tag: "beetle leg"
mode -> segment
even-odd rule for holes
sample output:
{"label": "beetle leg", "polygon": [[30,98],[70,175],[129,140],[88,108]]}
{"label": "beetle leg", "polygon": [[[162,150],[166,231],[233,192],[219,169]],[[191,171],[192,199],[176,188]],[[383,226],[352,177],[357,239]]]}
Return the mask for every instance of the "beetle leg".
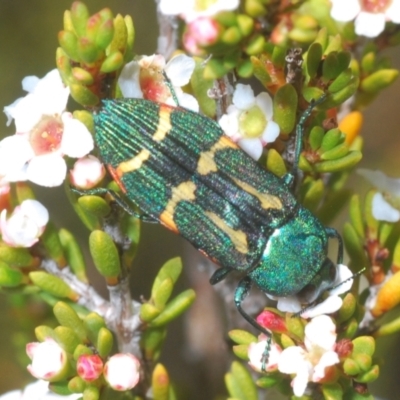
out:
{"label": "beetle leg", "polygon": [[320,104],[326,99],[327,95],[323,94],[321,97],[316,100],[312,100],[310,104],[300,117],[299,121],[296,127],[295,148],[295,158],[293,164],[292,171],[292,175],[295,176],[297,172],[298,168],[299,160],[303,144],[304,128],[305,123],[310,116],[312,111],[316,106]]}
{"label": "beetle leg", "polygon": [[294,177],[292,173],[289,173],[285,174],[282,178],[283,182],[290,187],[292,187],[294,181]]}
{"label": "beetle leg", "polygon": [[343,260],[343,240],[340,234],[333,228],[327,227],[326,226],[325,231],[328,237],[332,238],[336,238],[338,241],[338,251],[337,262],[338,264],[342,264]]}
{"label": "beetle leg", "polygon": [[130,215],[134,217],[139,219],[144,222],[154,223],[158,223],[158,221],[150,216],[143,214],[138,213],[134,210],[133,210],[131,206],[126,203],[118,193],[112,190],[105,188],[98,188],[87,190],[80,190],[76,188],[71,187],[72,191],[80,195],[103,195],[107,194],[111,196],[116,203],[125,211]]}
{"label": "beetle leg", "polygon": [[267,336],[267,343],[264,351],[262,357],[262,371],[265,371],[268,360],[270,350],[271,346],[271,332],[256,322],[256,320],[248,315],[242,308],[242,303],[244,299],[247,295],[251,287],[252,283],[251,279],[248,277],[244,277],[239,283],[235,291],[234,300],[236,306],[238,310],[244,319],[259,331],[260,331]]}
{"label": "beetle leg", "polygon": [[214,272],[209,281],[210,281],[210,284],[213,285],[223,280],[227,275],[229,273],[233,270],[232,269],[227,267],[222,267],[220,268],[219,268]]}

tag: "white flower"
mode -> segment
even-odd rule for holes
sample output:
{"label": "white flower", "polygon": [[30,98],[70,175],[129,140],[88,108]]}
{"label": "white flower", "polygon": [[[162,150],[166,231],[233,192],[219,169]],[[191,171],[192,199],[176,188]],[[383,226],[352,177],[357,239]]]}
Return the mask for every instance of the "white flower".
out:
{"label": "white flower", "polygon": [[120,391],[124,391],[132,389],[139,382],[140,376],[140,364],[138,359],[133,355],[128,353],[124,354],[119,353],[114,355],[109,359],[104,368],[104,376],[107,381],[111,387],[115,390]]}
{"label": "white flower", "polygon": [[[383,193],[377,193],[373,196],[372,203],[372,213],[375,219],[390,222],[396,222],[400,220],[400,212],[398,208],[400,208],[399,200],[400,198],[400,179],[391,178],[387,176],[379,170],[358,169],[357,173],[361,175]],[[392,204],[391,204],[386,200],[399,205],[396,209]]]}
{"label": "white flower", "polygon": [[264,146],[269,143],[273,142],[278,137],[280,130],[278,124],[272,120],[273,113],[272,100],[266,92],[261,93],[255,97],[252,88],[248,85],[238,84],[233,95],[233,104],[228,107],[227,113],[222,116],[219,123],[224,132],[255,160],[260,158]]}
{"label": "white flower", "polygon": [[[250,343],[248,350],[249,365],[256,371],[263,372],[262,367],[262,362],[264,354],[267,344],[267,337],[263,334],[259,336],[259,341],[256,343]],[[265,366],[265,371],[269,372],[273,371],[277,369],[278,363],[279,358],[282,351],[281,347],[277,344],[271,341],[270,349],[268,353],[268,360]]]}
{"label": "white flower", "polygon": [[48,338],[43,342],[34,342],[26,344],[26,352],[32,362],[27,368],[30,373],[36,378],[48,381],[56,381],[62,379],[68,371],[68,360],[65,352],[52,338]]}
{"label": "white flower", "polygon": [[157,102],[177,106],[162,72],[164,71],[170,81],[179,104],[178,105],[196,112],[200,111],[197,100],[191,95],[184,92],[181,88],[189,83],[190,79],[195,67],[194,59],[183,54],[179,54],[166,63],[164,57],[160,55],[143,56],[125,65],[122,71],[119,79],[119,83],[123,96],[129,98],[143,98]]}
{"label": "white flower", "polygon": [[304,312],[301,312],[304,306],[300,302],[296,295],[284,297],[276,297],[268,296],[278,301],[277,305],[277,309],[283,312],[301,313],[301,316],[306,319],[315,317],[321,315],[334,313],[343,305],[343,300],[338,296],[350,290],[353,283],[353,279],[350,279],[353,275],[350,269],[346,266],[340,263],[337,267],[337,275],[335,281],[331,284],[334,289],[326,291],[330,294],[326,299],[312,307],[306,308]]}
{"label": "white flower", "polygon": [[332,4],[331,17],[338,21],[347,22],[355,19],[355,30],[356,34],[371,37],[375,37],[384,31],[386,21],[391,21],[395,23],[400,23],[400,0],[365,1],[353,0],[331,0]]}
{"label": "white flower", "polygon": [[52,187],[61,185],[65,178],[67,169],[63,156],[78,158],[85,156],[93,149],[93,138],[83,123],[73,118],[71,113],[65,111],[70,89],[64,86],[57,70],[52,70],[44,78],[28,77],[23,80],[23,87],[28,93],[25,97],[18,99],[12,104],[3,109],[8,118],[8,125],[14,118],[16,127],[16,135],[5,138],[0,143],[0,178],[3,177],[9,181],[16,181],[29,180],[39,185]]}
{"label": "white flower", "polygon": [[283,373],[290,374],[295,374],[292,384],[295,396],[301,397],[305,392],[308,382],[318,382],[325,377],[325,368],[339,363],[339,355],[334,351],[336,340],[336,327],[330,317],[322,315],[314,318],[306,325],[305,330],[304,348],[299,346],[292,346],[284,349],[279,358],[278,363],[278,370]]}
{"label": "white flower", "polygon": [[66,396],[56,394],[49,391],[48,386],[48,382],[42,380],[38,380],[28,385],[22,390],[16,390],[12,391],[0,396],[0,400],[76,400],[81,398],[83,396],[80,394],[73,394]]}
{"label": "white flower", "polygon": [[106,172],[104,166],[99,159],[91,155],[90,155],[76,161],[73,168],[70,172],[71,183],[75,186],[81,189],[90,189],[97,185],[104,177]]}
{"label": "white flower", "polygon": [[239,5],[239,0],[160,0],[159,7],[162,14],[169,15],[180,15],[186,22],[190,22],[199,17],[209,17],[223,11],[229,11],[237,9]]}
{"label": "white flower", "polygon": [[7,210],[5,209],[1,211],[0,218],[0,230],[3,241],[9,245],[15,247],[31,247],[36,243],[43,232],[49,219],[49,215],[47,209],[39,202],[35,200],[25,200],[18,206],[14,210],[11,216],[7,220]]}

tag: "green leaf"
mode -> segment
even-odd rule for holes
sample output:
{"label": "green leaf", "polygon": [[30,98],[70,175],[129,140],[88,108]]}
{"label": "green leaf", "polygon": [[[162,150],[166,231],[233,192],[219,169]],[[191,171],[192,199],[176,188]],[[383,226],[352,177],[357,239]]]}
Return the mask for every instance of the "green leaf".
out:
{"label": "green leaf", "polygon": [[96,346],[98,352],[100,356],[101,357],[103,358],[107,357],[110,353],[112,349],[113,345],[113,336],[111,332],[111,331],[104,327],[99,330]]}
{"label": "green leaf", "polygon": [[54,329],[55,338],[58,344],[67,352],[71,354],[73,354],[75,350],[76,347],[80,344],[80,340],[78,336],[76,334],[71,328],[63,326],[59,326]]}
{"label": "green leaf", "polygon": [[169,260],[162,266],[157,275],[153,284],[152,291],[152,298],[154,293],[157,291],[159,287],[165,279],[170,278],[174,284],[175,284],[179,277],[182,271],[182,262],[180,257],[176,257]]}
{"label": "green leaf", "polygon": [[247,345],[258,341],[256,337],[252,334],[246,331],[237,329],[236,330],[232,330],[228,332],[228,335],[230,339],[234,342],[238,344],[243,344]]}
{"label": "green leaf", "polygon": [[94,344],[97,342],[98,338],[99,330],[107,326],[106,325],[104,319],[98,314],[96,312],[92,312],[90,313],[84,317],[83,322],[87,335],[90,341]]}
{"label": "green leaf", "polygon": [[348,253],[352,263],[352,265],[358,269],[361,269],[367,265],[367,260],[362,240],[360,238],[352,224],[346,222],[343,228],[343,238],[346,250]]}
{"label": "green leaf", "polygon": [[295,88],[290,84],[286,84],[278,89],[274,97],[273,102],[273,109],[274,121],[277,122],[282,132],[287,134],[291,132],[294,128],[296,121],[296,114],[297,110],[298,98]]}
{"label": "green leaf", "polygon": [[61,298],[68,298],[75,301],[78,299],[78,294],[73,291],[66,282],[60,278],[49,274],[43,271],[35,271],[28,274],[33,283],[41,289],[49,293],[54,296]]}
{"label": "green leaf", "polygon": [[307,67],[307,72],[310,78],[314,78],[316,76],[321,60],[323,51],[321,43],[315,42],[313,43],[312,43],[308,50],[307,55],[306,65]]}
{"label": "green leaf", "polygon": [[118,250],[111,237],[106,233],[100,230],[95,230],[90,234],[89,241],[89,246],[92,257],[95,265],[100,274],[107,278],[111,278],[116,279],[120,273],[121,270],[120,261]]}
{"label": "green leaf", "polygon": [[279,177],[280,177],[284,176],[287,172],[285,162],[282,157],[275,149],[272,148],[268,150],[267,159],[267,164],[266,162],[267,169],[275,175]]}
{"label": "green leaf", "polygon": [[67,327],[73,330],[77,335],[81,341],[86,341],[86,331],[82,321],[77,314],[69,305],[64,302],[59,301],[53,308],[53,311],[56,318],[60,325]]}
{"label": "green leaf", "polygon": [[158,317],[153,320],[149,325],[153,328],[163,326],[175,319],[190,307],[193,302],[195,298],[195,293],[192,289],[188,289],[177,296],[168,303],[165,308]]}
{"label": "green leaf", "polygon": [[169,390],[170,382],[168,374],[166,368],[161,364],[157,364],[153,370],[152,381],[152,390],[153,400],[169,400]]}
{"label": "green leaf", "polygon": [[258,396],[256,387],[249,372],[241,363],[237,362],[233,362],[231,368],[231,372],[225,375],[225,383],[227,387],[229,394],[236,399],[241,400],[258,400]]}
{"label": "green leaf", "polygon": [[364,225],[361,207],[359,195],[353,195],[351,198],[349,206],[349,213],[351,222],[354,229],[360,238],[364,238],[365,234],[364,229]]}

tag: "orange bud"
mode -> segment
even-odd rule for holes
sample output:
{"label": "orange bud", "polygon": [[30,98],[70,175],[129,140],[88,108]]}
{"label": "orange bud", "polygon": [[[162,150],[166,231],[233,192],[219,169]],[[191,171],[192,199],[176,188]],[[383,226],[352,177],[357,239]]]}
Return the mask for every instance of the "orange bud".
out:
{"label": "orange bud", "polygon": [[376,303],[374,307],[371,311],[374,316],[377,317],[381,315],[390,310],[398,304],[400,303],[400,272],[396,272],[387,282],[386,281],[378,293]]}
{"label": "orange bud", "polygon": [[363,116],[361,112],[357,111],[352,111],[343,118],[339,124],[339,128],[346,136],[345,142],[350,145],[358,135],[361,129],[363,122]]}

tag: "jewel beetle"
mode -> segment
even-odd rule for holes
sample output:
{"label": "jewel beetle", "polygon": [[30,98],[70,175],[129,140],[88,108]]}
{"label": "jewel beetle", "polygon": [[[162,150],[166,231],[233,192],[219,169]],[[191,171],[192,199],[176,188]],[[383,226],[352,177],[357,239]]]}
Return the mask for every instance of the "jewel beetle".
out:
{"label": "jewel beetle", "polygon": [[[102,159],[111,175],[127,198],[141,210],[142,216],[135,213],[118,194],[112,193],[113,197],[125,210],[138,217],[159,222],[172,231],[183,236],[197,249],[221,267],[210,278],[211,284],[216,284],[225,278],[228,273],[235,270],[244,274],[235,291],[234,302],[239,312],[253,326],[270,337],[270,333],[244,311],[242,303],[253,283],[265,293],[276,296],[297,295],[303,303],[310,304],[317,300],[321,293],[331,287],[337,273],[336,265],[327,257],[328,239],[335,238],[339,241],[337,263],[342,263],[343,247],[341,238],[337,231],[323,226],[317,218],[297,201],[291,190],[300,155],[305,121],[311,114],[312,108],[324,98],[310,105],[302,115],[296,129],[295,150],[295,160],[292,172],[281,178],[265,170],[225,135],[219,125],[212,119],[178,106],[172,106],[142,99],[104,100],[102,108],[95,116],[95,141]],[[107,189],[95,189],[95,193],[101,193]]]}

